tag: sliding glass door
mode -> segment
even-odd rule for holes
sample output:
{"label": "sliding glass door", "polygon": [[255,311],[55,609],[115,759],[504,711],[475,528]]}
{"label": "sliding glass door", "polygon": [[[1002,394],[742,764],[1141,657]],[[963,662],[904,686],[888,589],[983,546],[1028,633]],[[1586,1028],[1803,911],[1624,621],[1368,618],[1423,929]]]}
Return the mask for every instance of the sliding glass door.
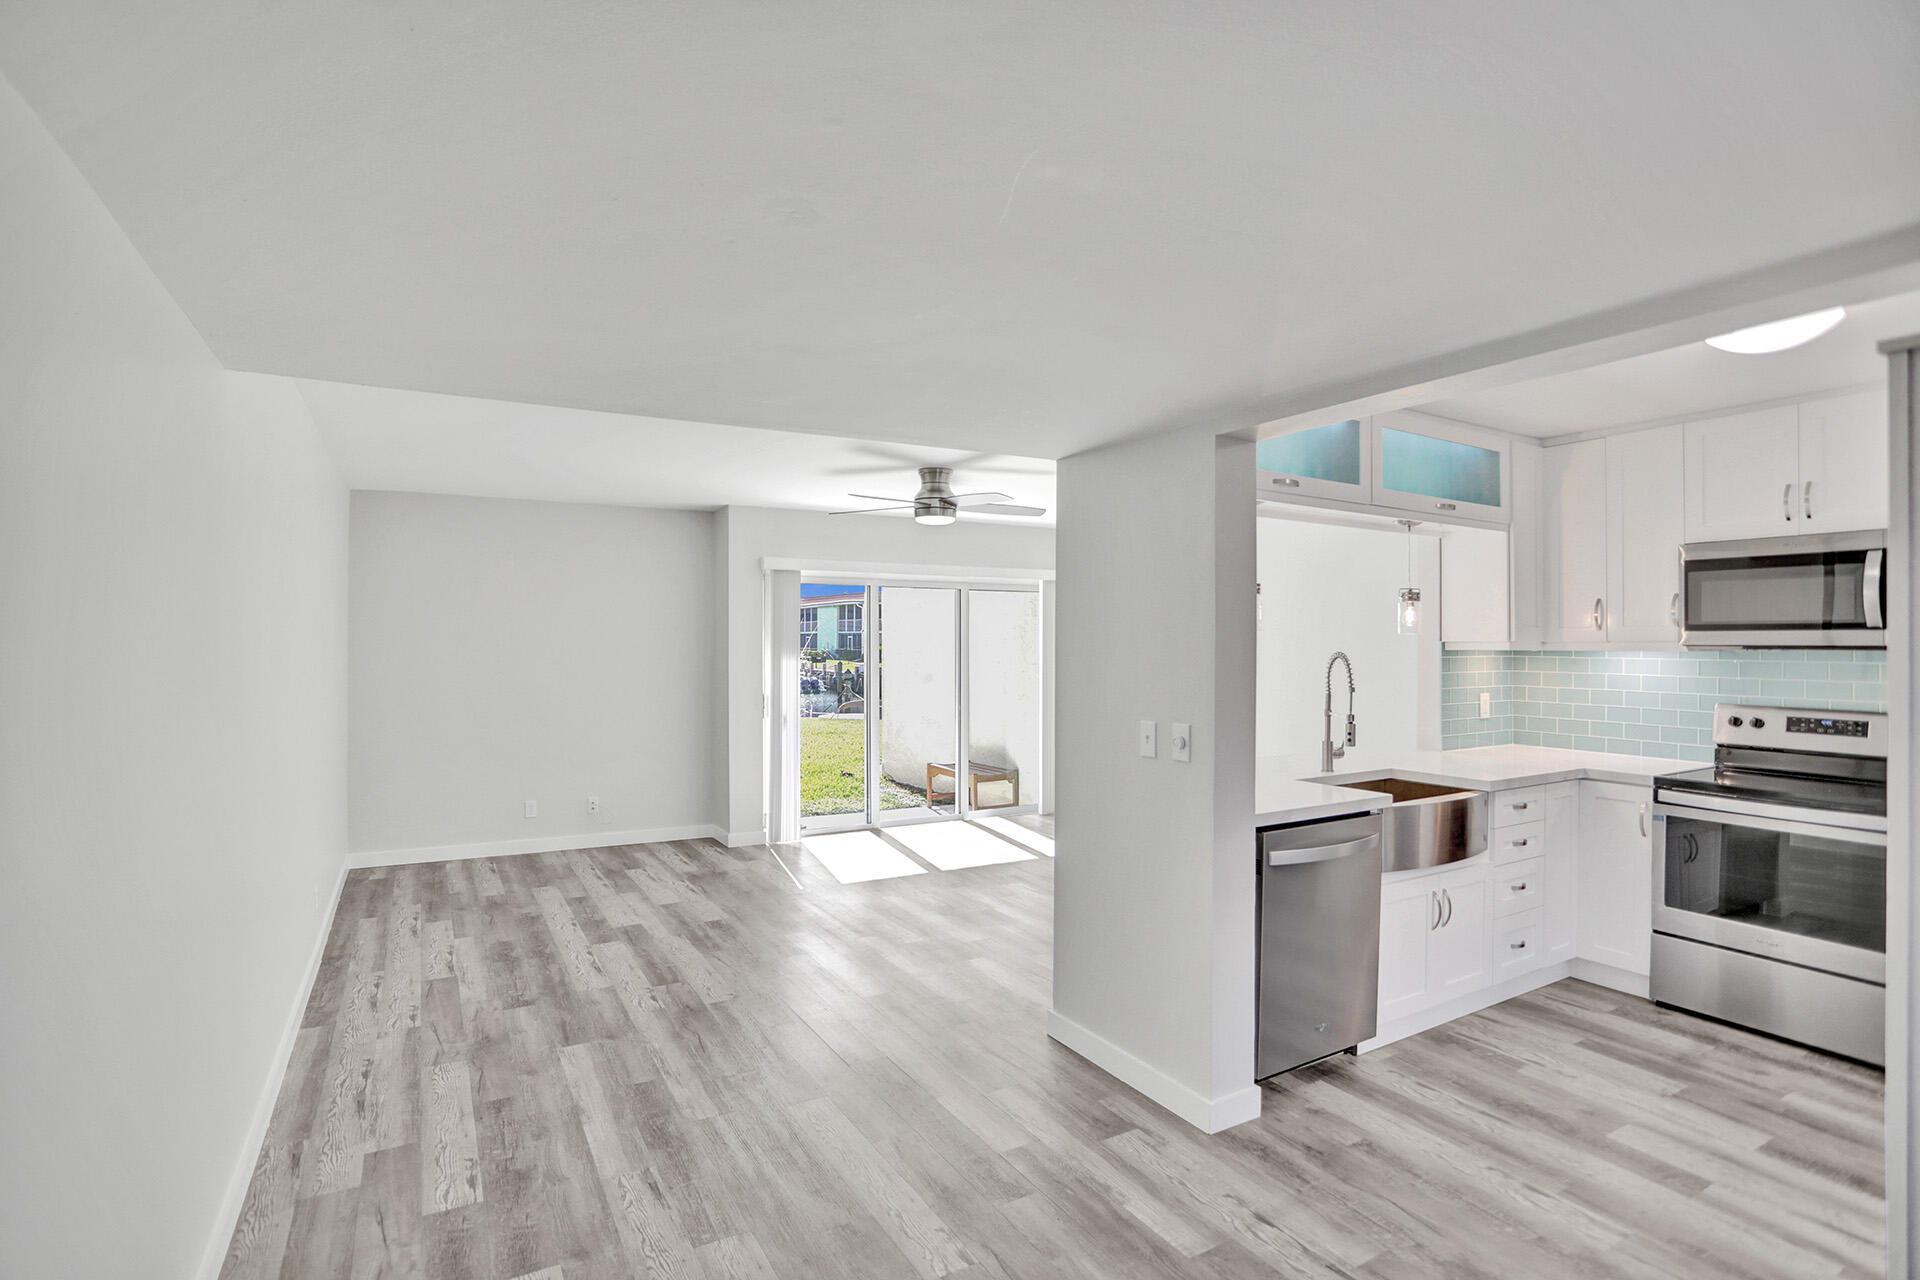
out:
{"label": "sliding glass door", "polygon": [[799,619],[797,782],[801,831],[814,832],[965,816],[982,810],[1017,811],[1035,807],[1040,766],[1040,639],[1038,593],[1031,589],[884,581],[802,581]]}

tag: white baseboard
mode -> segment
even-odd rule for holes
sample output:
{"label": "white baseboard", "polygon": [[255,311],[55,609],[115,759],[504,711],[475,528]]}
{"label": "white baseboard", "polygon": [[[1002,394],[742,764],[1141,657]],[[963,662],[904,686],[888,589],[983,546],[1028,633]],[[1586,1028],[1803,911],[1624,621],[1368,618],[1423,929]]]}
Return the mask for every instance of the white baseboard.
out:
{"label": "white baseboard", "polygon": [[348,865],[343,863],[336,880],[304,973],[259,1098],[238,1162],[230,1181],[198,1272],[206,1280],[218,1280],[272,1117],[326,947],[343,892]]}
{"label": "white baseboard", "polygon": [[1650,983],[1649,976],[1587,959],[1576,959],[1570,962],[1570,976],[1623,993],[1643,998],[1650,998]]}
{"label": "white baseboard", "polygon": [[704,838],[731,842],[722,828],[709,824],[692,824],[683,826],[621,831],[594,831],[502,841],[358,852],[348,855],[350,868],[366,868],[446,861]]}
{"label": "white baseboard", "polygon": [[748,831],[744,831],[725,833],[724,842],[730,849],[767,843],[767,832],[763,829],[756,829]]}
{"label": "white baseboard", "polygon": [[1570,963],[1554,964],[1496,985],[1483,988],[1458,998],[1381,1025],[1375,1037],[1358,1045],[1359,1052],[1365,1053],[1487,1008],[1570,976]]}
{"label": "white baseboard", "polygon": [[1048,1011],[1047,1031],[1050,1037],[1182,1119],[1210,1134],[1259,1117],[1261,1109],[1261,1089],[1253,1084],[1218,1098],[1208,1099],[1124,1049],[1053,1010]]}

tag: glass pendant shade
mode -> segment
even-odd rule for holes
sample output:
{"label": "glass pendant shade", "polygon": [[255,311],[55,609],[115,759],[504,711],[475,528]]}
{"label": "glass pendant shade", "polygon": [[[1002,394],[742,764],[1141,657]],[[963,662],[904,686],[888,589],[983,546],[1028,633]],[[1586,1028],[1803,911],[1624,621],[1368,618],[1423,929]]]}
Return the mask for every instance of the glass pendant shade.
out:
{"label": "glass pendant shade", "polygon": [[1396,606],[1396,633],[1402,635],[1417,635],[1420,629],[1421,611],[1421,592],[1416,588],[1409,587],[1401,589]]}

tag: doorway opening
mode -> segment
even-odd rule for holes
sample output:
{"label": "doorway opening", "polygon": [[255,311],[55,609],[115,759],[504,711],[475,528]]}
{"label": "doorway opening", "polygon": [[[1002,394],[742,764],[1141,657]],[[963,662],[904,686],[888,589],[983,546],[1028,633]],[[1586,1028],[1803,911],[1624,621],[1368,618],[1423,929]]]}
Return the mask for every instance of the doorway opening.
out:
{"label": "doorway opening", "polygon": [[797,647],[796,769],[792,774],[802,834],[1038,810],[1042,714],[1040,596],[1035,587],[801,577],[798,617],[790,620]]}

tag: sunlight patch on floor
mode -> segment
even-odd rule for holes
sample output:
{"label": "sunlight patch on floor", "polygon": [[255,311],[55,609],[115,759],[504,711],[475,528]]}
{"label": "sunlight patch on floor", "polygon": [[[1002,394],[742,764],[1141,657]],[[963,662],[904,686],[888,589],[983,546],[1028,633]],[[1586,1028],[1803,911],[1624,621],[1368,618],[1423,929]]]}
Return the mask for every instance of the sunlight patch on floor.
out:
{"label": "sunlight patch on floor", "polygon": [[926,873],[924,869],[870,830],[805,837],[801,843],[803,849],[817,860],[843,885]]}
{"label": "sunlight patch on floor", "polygon": [[1028,860],[1033,856],[1030,852],[966,824],[957,822],[937,822],[888,828],[888,836],[937,869],[945,871]]}
{"label": "sunlight patch on floor", "polygon": [[1036,853],[1049,857],[1055,856],[1055,847],[1053,839],[1007,818],[995,816],[982,816],[970,820],[977,825],[1015,842]]}

